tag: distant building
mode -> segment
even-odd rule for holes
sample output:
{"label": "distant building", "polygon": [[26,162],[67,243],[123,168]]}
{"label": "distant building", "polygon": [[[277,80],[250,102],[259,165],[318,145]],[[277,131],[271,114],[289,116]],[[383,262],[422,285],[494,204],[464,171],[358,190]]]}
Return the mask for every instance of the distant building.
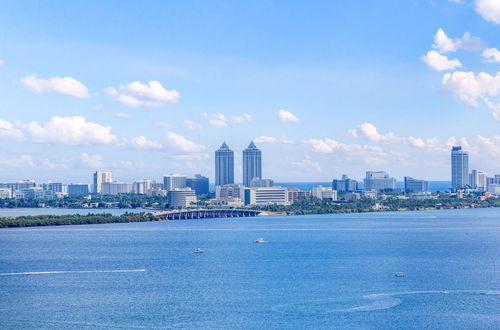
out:
{"label": "distant building", "polygon": [[250,187],[270,187],[274,186],[274,181],[271,179],[267,179],[253,178],[250,182]]}
{"label": "distant building", "polygon": [[98,194],[102,193],[102,184],[105,183],[109,183],[113,181],[112,176],[112,172],[106,171],[96,171],[93,176],[93,192]]}
{"label": "distant building", "polygon": [[27,199],[50,199],[55,197],[55,195],[52,191],[46,190],[40,187],[29,187],[31,188],[20,189],[21,195],[22,193],[22,198]]}
{"label": "distant building", "polygon": [[243,201],[244,200],[245,192],[245,188],[243,185],[233,184],[229,184],[221,186],[216,186],[216,199],[222,200],[230,198],[238,198],[242,200]]}
{"label": "distant building", "polygon": [[409,177],[404,177],[404,185],[405,193],[413,193],[428,192],[429,190],[429,182],[424,180],[420,180]]}
{"label": "distant building", "polygon": [[209,179],[206,177],[199,174],[196,174],[194,178],[187,178],[186,182],[186,186],[190,188],[196,192],[196,195],[205,195],[209,193]]}
{"label": "distant building", "polygon": [[287,188],[274,186],[276,187],[249,188],[245,188],[244,205],[267,205],[272,204],[285,205],[289,204]]}
{"label": "distant building", "polygon": [[469,184],[471,188],[476,189],[481,192],[485,192],[487,189],[487,174],[481,171],[477,170],[472,170],[469,176]]}
{"label": "distant building", "polygon": [[67,194],[67,185],[62,183],[53,183],[51,182],[47,184],[47,188],[45,189],[52,191],[55,195],[56,193],[63,194]]}
{"label": "distant building", "polygon": [[366,177],[364,180],[364,190],[369,191],[382,191],[388,189],[396,189],[396,179],[389,176],[388,172],[382,171],[366,171]]}
{"label": "distant building", "polygon": [[287,188],[288,196],[288,200],[290,203],[294,203],[294,202],[304,198],[310,197],[311,195],[311,191],[306,191],[295,188]]}
{"label": "distant building", "polygon": [[172,190],[169,190],[167,196],[168,203],[170,208],[185,208],[191,206],[192,203],[196,203],[197,201],[196,195],[195,191],[190,188],[176,188]]}
{"label": "distant building", "polygon": [[469,169],[468,171],[469,156],[468,152],[463,151],[461,146],[453,146],[451,152],[451,179],[452,189],[455,190],[467,187],[469,184]]}
{"label": "distant building", "polygon": [[318,198],[322,200],[337,200],[337,191],[329,187],[317,186],[318,187],[313,187],[311,190],[311,196]]}
{"label": "distant building", "polygon": [[90,192],[89,186],[88,184],[80,183],[71,183],[73,184],[69,184],[67,188],[68,192],[68,195],[88,195]]}
{"label": "distant building", "polygon": [[186,186],[187,177],[185,175],[177,174],[171,174],[167,175],[164,175],[164,189],[168,191],[180,188],[185,188]]}
{"label": "distant building", "polygon": [[243,185],[250,188],[250,183],[252,179],[256,178],[261,179],[262,177],[262,157],[261,152],[255,145],[252,141],[248,147],[243,151]]}
{"label": "distant building", "polygon": [[154,181],[152,180],[142,180],[138,181],[135,181],[132,185],[132,192],[136,194],[147,194],[148,191],[152,189],[153,189],[153,185]]}
{"label": "distant building", "polygon": [[332,189],[337,191],[340,192],[353,192],[357,190],[358,188],[357,180],[349,179],[347,175],[344,174],[340,180],[336,179],[335,178],[332,182]]}
{"label": "distant building", "polygon": [[131,193],[132,189],[132,185],[128,183],[116,182],[105,182],[103,183],[102,184],[102,188],[101,193],[107,195],[114,195]]}
{"label": "distant building", "polygon": [[234,152],[229,148],[225,142],[224,142],[220,148],[215,152],[215,186],[222,186],[228,184],[234,184]]}
{"label": "distant building", "polygon": [[9,188],[13,190],[11,191],[19,191],[23,189],[27,189],[32,187],[36,187],[36,184],[34,180],[22,180],[12,183],[0,183],[0,188]]}
{"label": "distant building", "polygon": [[12,189],[10,188],[0,188],[0,199],[9,199],[13,197],[12,193]]}

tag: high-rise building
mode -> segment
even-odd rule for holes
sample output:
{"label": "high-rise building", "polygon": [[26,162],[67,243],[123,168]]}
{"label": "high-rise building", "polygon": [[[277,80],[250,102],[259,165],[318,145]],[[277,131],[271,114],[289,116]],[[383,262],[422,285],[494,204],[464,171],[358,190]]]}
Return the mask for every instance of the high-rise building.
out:
{"label": "high-rise building", "polygon": [[187,178],[186,182],[186,186],[190,188],[196,192],[196,195],[205,195],[209,193],[209,179],[199,174],[196,174],[194,178]]}
{"label": "high-rise building", "polygon": [[249,187],[252,179],[256,178],[261,179],[262,177],[262,161],[261,152],[255,145],[252,141],[248,147],[243,151],[243,186]]}
{"label": "high-rise building", "polygon": [[464,188],[469,185],[469,172],[468,170],[469,156],[468,152],[462,150],[462,146],[453,146],[451,152],[451,175],[452,189],[454,190]]}
{"label": "high-rise building", "polygon": [[366,171],[366,177],[364,180],[364,190],[367,191],[375,190],[376,191],[380,191],[388,189],[396,189],[396,178],[390,177],[388,173],[384,171],[379,171],[375,172],[371,171]]}
{"label": "high-rise building", "polygon": [[149,191],[148,190],[152,189],[153,184],[153,180],[141,180],[139,181],[135,181],[132,185],[132,192],[136,194],[145,194]]}
{"label": "high-rise building", "polygon": [[168,191],[173,190],[179,188],[185,188],[186,186],[186,182],[187,178],[185,175],[177,174],[171,174],[167,175],[164,175],[164,189]]}
{"label": "high-rise building", "polygon": [[90,193],[89,185],[88,184],[80,183],[72,183],[68,185],[68,195],[85,195]]}
{"label": "high-rise building", "polygon": [[332,182],[332,189],[337,191],[340,192],[352,192],[357,190],[357,181],[352,179],[348,178],[348,176],[344,174],[341,180],[335,179]]}
{"label": "high-rise building", "polygon": [[471,188],[476,189],[479,191],[483,192],[487,190],[487,174],[484,172],[477,170],[472,170],[469,176],[469,184]]}
{"label": "high-rise building", "polygon": [[413,193],[428,192],[429,190],[429,182],[424,180],[420,180],[409,177],[404,177],[405,193]]}
{"label": "high-rise building", "polygon": [[225,142],[221,146],[215,153],[215,186],[222,186],[228,184],[234,184],[234,152],[229,148]]}
{"label": "high-rise building", "polygon": [[93,176],[93,193],[98,193],[98,194],[102,193],[102,184],[112,182],[112,172],[106,171],[96,171]]}
{"label": "high-rise building", "polygon": [[104,182],[102,185],[102,189],[101,193],[105,195],[110,195],[127,194],[132,192],[132,184],[128,183],[118,182]]}

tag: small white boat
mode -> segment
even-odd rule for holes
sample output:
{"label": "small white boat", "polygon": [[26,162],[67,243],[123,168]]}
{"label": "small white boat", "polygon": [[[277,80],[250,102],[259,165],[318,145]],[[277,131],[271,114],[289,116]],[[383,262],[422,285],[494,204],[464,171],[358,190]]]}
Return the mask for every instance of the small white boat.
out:
{"label": "small white boat", "polygon": [[254,243],[267,243],[267,241],[263,238],[259,238],[255,240],[254,239]]}
{"label": "small white boat", "polygon": [[406,277],[406,274],[402,272],[397,272],[393,275],[395,275],[395,277]]}
{"label": "small white boat", "polygon": [[203,253],[204,252],[201,248],[197,248],[193,250],[193,253]]}

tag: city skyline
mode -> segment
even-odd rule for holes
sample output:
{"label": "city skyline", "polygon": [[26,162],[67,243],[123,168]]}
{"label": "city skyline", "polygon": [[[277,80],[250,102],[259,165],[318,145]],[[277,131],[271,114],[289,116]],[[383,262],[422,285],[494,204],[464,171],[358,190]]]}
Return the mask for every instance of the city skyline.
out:
{"label": "city skyline", "polygon": [[[27,177],[43,183],[48,180],[86,182],[89,172],[105,169],[124,181],[160,177],[166,173],[204,174],[214,181],[214,151],[224,139],[236,150],[242,150],[251,139],[266,153],[266,161],[262,168],[264,175],[277,181],[319,181],[346,173],[359,180],[367,169],[385,170],[398,179],[407,176],[435,181],[449,179],[449,148],[459,144],[470,152],[470,168],[494,174],[500,159],[500,93],[499,62],[500,4],[485,0],[396,2],[385,0],[384,4],[355,1],[341,4],[324,1],[312,3],[246,2],[228,3],[205,1],[196,12],[183,2],[155,3],[138,11],[135,3],[124,1],[119,4],[76,1],[63,5],[30,1],[6,3],[0,15],[0,138],[3,148],[0,154],[0,171],[3,182]],[[238,152],[234,157],[235,178],[241,178],[242,159]]]}

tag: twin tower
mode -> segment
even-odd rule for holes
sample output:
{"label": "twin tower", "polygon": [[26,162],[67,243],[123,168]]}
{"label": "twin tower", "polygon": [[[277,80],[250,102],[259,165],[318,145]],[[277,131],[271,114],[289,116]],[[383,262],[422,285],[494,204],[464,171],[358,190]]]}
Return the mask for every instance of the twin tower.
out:
{"label": "twin tower", "polygon": [[[221,186],[227,184],[234,184],[234,152],[229,148],[225,142],[224,142],[220,148],[215,153],[215,186]],[[243,151],[243,185],[249,187],[252,179],[256,178],[261,179],[262,177],[262,160],[261,152],[252,141],[249,146]]]}

